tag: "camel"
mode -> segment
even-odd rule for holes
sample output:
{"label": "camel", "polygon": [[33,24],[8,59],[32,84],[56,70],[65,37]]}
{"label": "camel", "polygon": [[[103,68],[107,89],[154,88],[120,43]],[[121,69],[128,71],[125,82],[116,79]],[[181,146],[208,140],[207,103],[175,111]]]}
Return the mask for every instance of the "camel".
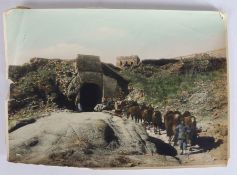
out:
{"label": "camel", "polygon": [[162,115],[160,111],[154,111],[152,117],[152,122],[154,129],[154,133],[157,133],[157,128],[158,130],[159,135],[161,135],[161,132],[160,132],[162,125]]}

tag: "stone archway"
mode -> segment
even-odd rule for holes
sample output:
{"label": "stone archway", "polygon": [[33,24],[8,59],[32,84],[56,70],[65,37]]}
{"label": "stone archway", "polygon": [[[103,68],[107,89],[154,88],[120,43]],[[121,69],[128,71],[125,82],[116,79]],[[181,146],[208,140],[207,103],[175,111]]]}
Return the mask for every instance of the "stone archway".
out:
{"label": "stone archway", "polygon": [[85,83],[81,86],[80,91],[80,103],[83,111],[90,112],[88,111],[93,111],[95,106],[99,103],[101,102],[102,95],[102,91],[100,87],[96,84],[92,83]]}

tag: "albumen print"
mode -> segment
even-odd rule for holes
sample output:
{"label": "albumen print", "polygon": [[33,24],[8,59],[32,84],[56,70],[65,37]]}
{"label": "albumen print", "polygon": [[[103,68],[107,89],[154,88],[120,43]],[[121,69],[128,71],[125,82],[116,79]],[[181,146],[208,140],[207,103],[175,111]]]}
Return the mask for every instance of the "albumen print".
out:
{"label": "albumen print", "polygon": [[225,16],[218,12],[210,11],[179,11],[157,10],[113,9],[12,9],[4,13],[6,53],[10,91],[8,102],[8,161],[19,163],[96,168],[149,168],[223,166],[227,165],[228,155],[228,99]]}

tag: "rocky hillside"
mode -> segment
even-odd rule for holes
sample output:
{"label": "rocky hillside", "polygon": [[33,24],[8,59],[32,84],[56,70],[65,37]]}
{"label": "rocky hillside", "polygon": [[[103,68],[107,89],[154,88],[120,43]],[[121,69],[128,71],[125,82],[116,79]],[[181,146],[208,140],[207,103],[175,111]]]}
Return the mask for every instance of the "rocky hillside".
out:
{"label": "rocky hillside", "polygon": [[183,111],[188,110],[197,116],[206,116],[209,111],[213,111],[217,109],[222,109],[223,107],[227,107],[227,79],[226,58],[222,57],[213,57],[205,53],[203,54],[197,54],[193,57],[184,58],[179,60],[175,59],[167,60],[149,60],[143,61],[139,66],[120,71],[120,73],[130,81],[130,93],[127,98],[137,100],[137,101],[150,103],[157,107],[163,111],[167,108],[171,108]]}
{"label": "rocky hillside", "polygon": [[186,56],[181,59],[176,58],[169,60],[151,60],[143,61],[139,66],[120,71],[120,73],[130,81],[130,92],[127,98],[151,104],[163,113],[168,110],[177,110],[181,112],[188,111],[197,118],[197,126],[203,131],[200,136],[209,137],[213,137],[217,142],[221,142],[220,146],[216,149],[212,150],[212,154],[218,156],[219,159],[227,159],[228,125],[228,102],[227,69],[226,57],[218,57],[225,55],[219,51],[217,52],[219,53],[211,52]]}
{"label": "rocky hillside", "polygon": [[30,63],[27,63],[22,66],[9,66],[9,79],[13,82],[10,86],[10,94],[9,107],[8,109],[10,118],[15,115],[21,116],[30,115],[34,112],[38,112],[40,110],[51,110],[61,108],[65,108],[72,109],[69,99],[67,97],[67,86],[71,80],[76,73],[74,68],[73,70],[73,61],[55,60],[51,60],[40,58],[35,58],[31,59]]}
{"label": "rocky hillside", "polygon": [[[9,66],[9,78],[12,82],[10,86],[10,97],[8,102],[8,106],[9,120],[16,120],[22,118],[27,118],[33,115],[38,114],[42,112],[50,112],[59,110],[75,110],[76,107],[75,102],[75,95],[74,91],[78,86],[77,81],[78,75],[77,60],[46,59],[42,58],[32,58],[29,63],[19,66]],[[127,86],[126,87],[127,81],[122,77],[116,73],[116,67],[109,64],[101,63],[102,73],[107,76],[116,79],[119,86],[126,90]],[[88,67],[82,66],[80,69],[84,68],[85,69]]]}

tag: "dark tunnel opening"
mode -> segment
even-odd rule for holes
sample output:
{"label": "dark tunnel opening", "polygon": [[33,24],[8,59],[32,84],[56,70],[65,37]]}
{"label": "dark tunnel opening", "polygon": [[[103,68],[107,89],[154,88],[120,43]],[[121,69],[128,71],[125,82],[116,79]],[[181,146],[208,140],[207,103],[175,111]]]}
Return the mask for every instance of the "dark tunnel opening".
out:
{"label": "dark tunnel opening", "polygon": [[84,83],[80,89],[80,102],[82,110],[86,112],[93,111],[95,106],[99,103],[101,102],[102,94],[101,90],[99,86],[93,83]]}

